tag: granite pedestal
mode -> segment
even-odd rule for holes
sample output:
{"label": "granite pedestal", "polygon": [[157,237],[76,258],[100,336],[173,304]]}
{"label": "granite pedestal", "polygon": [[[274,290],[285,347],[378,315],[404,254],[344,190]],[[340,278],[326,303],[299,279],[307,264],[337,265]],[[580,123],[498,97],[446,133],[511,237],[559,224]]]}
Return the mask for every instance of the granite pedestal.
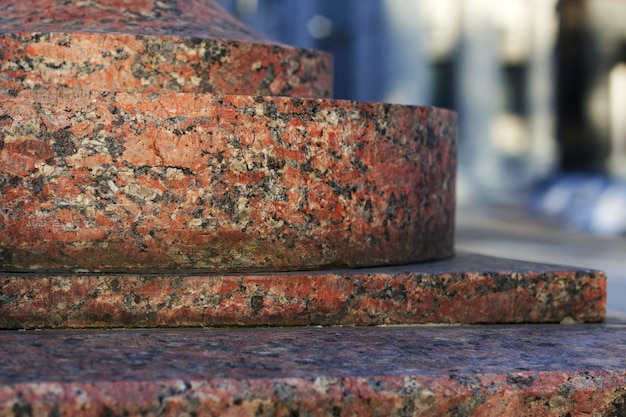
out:
{"label": "granite pedestal", "polygon": [[[484,327],[477,323],[550,323],[599,322],[605,319],[606,279],[603,272],[454,253],[456,118],[451,111],[432,108],[331,100],[331,62],[328,54],[280,45],[238,23],[211,0],[89,0],[83,1],[29,0],[0,2],[0,329],[0,415],[27,416],[305,416],[310,415],[523,416],[626,415],[626,339],[623,326],[589,325],[527,325]],[[472,324],[476,326],[421,327],[417,324]],[[332,327],[356,325],[402,325],[398,327]]]}

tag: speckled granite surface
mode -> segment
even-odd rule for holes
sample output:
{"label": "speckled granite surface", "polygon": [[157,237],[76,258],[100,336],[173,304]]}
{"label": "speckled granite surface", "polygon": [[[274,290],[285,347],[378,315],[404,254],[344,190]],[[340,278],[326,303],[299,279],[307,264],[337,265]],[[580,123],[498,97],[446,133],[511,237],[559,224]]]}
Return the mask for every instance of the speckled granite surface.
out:
{"label": "speckled granite surface", "polygon": [[[488,323],[602,321],[605,315],[606,279],[602,272],[511,261],[465,254],[440,262],[391,267],[303,272],[293,270],[409,263],[453,255],[456,115],[445,110],[389,105],[255,96],[330,97],[331,63],[327,54],[278,45],[238,23],[210,0],[34,0],[0,3],[0,269],[38,272],[0,272],[0,328],[227,326],[336,324]],[[626,328],[619,326],[519,326],[513,327],[454,327],[120,330],[0,332],[0,415],[35,416],[313,415],[525,416],[626,415]],[[293,272],[237,272],[247,270],[289,270]],[[237,94],[246,96],[218,96],[197,93]]]}
{"label": "speckled granite surface", "polygon": [[244,329],[0,332],[0,415],[71,416],[88,415],[163,416],[186,415],[211,416],[302,416],[317,415],[340,416],[580,416],[585,415],[618,417],[626,414],[626,327],[617,325],[519,325],[505,326],[361,328]]}
{"label": "speckled granite surface", "polygon": [[596,322],[605,319],[606,281],[604,273],[573,268],[536,264],[468,254],[461,254],[450,260],[405,266],[348,270],[281,273],[206,275],[196,273],[48,275],[0,273],[0,328],[115,327],[277,325],[361,325],[431,323],[499,323],[581,321]]}
{"label": "speckled granite surface", "polygon": [[190,38],[223,39],[271,43],[277,44],[262,34],[254,31],[230,15],[215,0],[23,0],[18,2],[7,0],[0,0],[0,25],[2,33],[21,33],[28,32],[51,33],[121,33],[151,36],[177,36]]}
{"label": "speckled granite surface", "polygon": [[0,92],[0,269],[76,269],[103,270],[201,268],[216,271],[259,270],[292,270],[405,263],[448,257],[453,253],[455,168],[456,164],[456,116],[452,111],[421,107],[311,99],[164,93],[101,93],[63,90]]}
{"label": "speckled granite surface", "polygon": [[281,45],[251,30],[226,13],[217,3],[211,0],[90,0],[73,2],[54,0],[0,0],[0,88],[5,89],[64,87],[81,90],[143,92],[165,91],[252,95],[295,96],[329,98],[332,93],[332,58],[326,53]]}

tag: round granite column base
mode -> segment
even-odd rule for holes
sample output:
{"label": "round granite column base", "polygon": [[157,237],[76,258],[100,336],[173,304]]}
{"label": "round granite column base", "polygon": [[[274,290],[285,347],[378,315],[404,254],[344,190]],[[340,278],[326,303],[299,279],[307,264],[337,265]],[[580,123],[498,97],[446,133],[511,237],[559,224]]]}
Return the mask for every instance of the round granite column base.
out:
{"label": "round granite column base", "polygon": [[456,115],[450,111],[434,108],[312,99],[164,93],[107,93],[60,90],[0,92],[0,270],[123,271],[197,269],[216,272],[241,271],[287,271],[402,264],[445,258],[453,255],[456,149]]}
{"label": "round granite column base", "polygon": [[332,58],[325,53],[293,47],[250,41],[122,34],[84,33],[20,33],[0,35],[0,90],[65,88],[79,90],[138,92],[176,92],[329,98],[332,94]]}
{"label": "round granite column base", "polygon": [[0,32],[0,89],[46,89],[52,86],[83,90],[137,92],[184,92],[329,98],[332,94],[332,57],[323,52],[286,46],[257,33],[232,17],[213,0],[92,0],[86,1],[22,0],[18,2],[3,2]]}

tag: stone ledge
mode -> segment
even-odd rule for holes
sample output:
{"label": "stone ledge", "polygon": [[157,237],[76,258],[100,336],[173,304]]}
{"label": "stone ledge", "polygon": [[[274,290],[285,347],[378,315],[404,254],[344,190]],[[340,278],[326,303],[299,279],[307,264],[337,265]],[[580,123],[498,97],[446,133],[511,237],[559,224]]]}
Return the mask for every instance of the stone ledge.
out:
{"label": "stone ledge", "polygon": [[36,328],[229,326],[364,325],[446,323],[484,323],[559,322],[563,321],[598,322],[605,319],[606,282],[605,273],[577,268],[533,263],[462,253],[449,260],[403,266],[324,271],[269,273],[215,274],[188,273],[130,274],[68,274],[0,273],[0,329]]}
{"label": "stone ledge", "polygon": [[0,415],[6,415],[237,415],[330,415],[503,416],[626,415],[626,325],[517,325],[513,326],[473,326],[352,328],[244,329],[193,329],[157,330],[0,332]]}

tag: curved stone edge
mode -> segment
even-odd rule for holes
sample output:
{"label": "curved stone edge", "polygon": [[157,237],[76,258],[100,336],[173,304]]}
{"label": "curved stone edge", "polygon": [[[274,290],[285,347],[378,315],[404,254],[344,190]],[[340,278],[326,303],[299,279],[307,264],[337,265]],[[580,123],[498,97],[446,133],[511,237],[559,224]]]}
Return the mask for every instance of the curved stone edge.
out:
{"label": "curved stone edge", "polygon": [[82,269],[99,270],[200,268],[221,271],[252,270],[286,270],[407,263],[449,257],[453,254],[456,158],[456,115],[450,111],[433,108],[326,100],[161,93],[147,94],[103,93],[56,90],[39,91],[23,90],[0,95],[0,184],[2,191],[0,227],[0,262],[2,269]]}
{"label": "curved stone edge", "polygon": [[3,1],[0,7],[2,22],[0,32],[5,33],[36,32],[59,33],[84,33],[125,34],[153,36],[177,36],[191,38],[239,40],[272,44],[279,44],[264,35],[255,31],[229,14],[214,0],[92,0],[74,1],[36,0],[22,0],[18,2]]}
{"label": "curved stone edge", "polygon": [[324,52],[249,41],[118,34],[114,33],[21,33],[0,34],[0,89],[8,90],[62,88],[117,92],[174,92],[207,93],[230,95],[253,95],[328,98],[332,96],[332,57]]}
{"label": "curved stone edge", "polygon": [[376,325],[446,323],[452,324],[501,323],[595,322],[604,321],[606,300],[606,276],[601,272],[538,264],[461,253],[451,260],[405,266],[334,271],[213,275],[191,274],[117,274],[49,275],[0,273],[0,329],[130,327],[243,326]]}

